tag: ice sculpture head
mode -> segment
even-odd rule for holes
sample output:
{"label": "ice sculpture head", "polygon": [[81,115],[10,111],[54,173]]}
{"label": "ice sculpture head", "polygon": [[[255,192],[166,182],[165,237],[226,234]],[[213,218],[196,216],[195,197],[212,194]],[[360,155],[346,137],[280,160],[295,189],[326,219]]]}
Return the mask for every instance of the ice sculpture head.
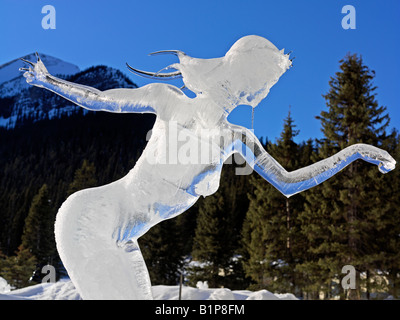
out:
{"label": "ice sculpture head", "polygon": [[[139,71],[139,75],[162,79],[170,79],[181,77],[186,87],[197,95],[201,95],[214,101],[228,112],[232,111],[236,106],[244,104],[256,107],[267,95],[271,87],[277,82],[280,77],[292,64],[288,54],[284,54],[283,49],[279,50],[268,40],[259,36],[251,35],[243,37],[234,43],[224,57],[208,59],[193,58],[181,51],[175,50],[161,51],[154,53],[172,53],[178,56],[180,62],[170,65],[166,69],[175,69],[175,72],[165,73],[151,73]],[[132,71],[138,73],[136,69],[128,66]]]}
{"label": "ice sculpture head", "polygon": [[200,59],[191,57],[181,52],[178,53],[180,63],[173,66],[181,72],[183,81],[186,87],[198,95],[206,95],[229,111],[238,105],[244,104],[254,107],[258,105],[260,101],[266,97],[270,89],[278,80],[281,75],[292,65],[288,55],[283,53],[283,50],[278,50],[271,42],[264,38],[252,35],[241,38],[231,47],[224,57],[211,59]]}

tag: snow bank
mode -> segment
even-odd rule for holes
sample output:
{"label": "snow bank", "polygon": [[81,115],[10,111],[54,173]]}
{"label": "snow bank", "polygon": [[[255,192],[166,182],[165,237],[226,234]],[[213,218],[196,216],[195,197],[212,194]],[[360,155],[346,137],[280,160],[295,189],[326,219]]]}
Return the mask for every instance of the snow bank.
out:
{"label": "snow bank", "polygon": [[11,288],[10,286],[4,278],[0,277],[0,294],[2,293],[6,293],[10,292]]}
{"label": "snow bank", "polygon": [[[66,278],[54,283],[49,283],[39,284],[20,289],[4,292],[0,292],[0,300],[80,300],[80,296],[71,281]],[[231,290],[227,288],[207,288],[201,289],[185,286],[182,287],[182,300],[298,300],[291,294],[274,294],[266,290],[262,290],[255,292],[244,290]],[[179,286],[172,286],[158,285],[152,287],[153,295],[155,300],[178,300],[179,296]]]}

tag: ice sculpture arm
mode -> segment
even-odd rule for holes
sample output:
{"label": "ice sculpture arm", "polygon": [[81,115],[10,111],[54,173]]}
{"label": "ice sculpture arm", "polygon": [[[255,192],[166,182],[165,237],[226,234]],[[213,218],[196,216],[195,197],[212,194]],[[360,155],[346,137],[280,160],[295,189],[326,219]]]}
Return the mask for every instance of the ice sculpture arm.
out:
{"label": "ice sculpture arm", "polygon": [[25,60],[23,61],[31,66],[28,68],[21,68],[20,71],[24,71],[24,76],[29,84],[47,89],[57,94],[86,109],[94,111],[104,111],[122,113],[129,112],[148,113],[156,113],[155,107],[156,103],[153,99],[162,91],[167,90],[166,85],[158,84],[152,84],[136,89],[114,89],[105,91],[101,91],[91,87],[78,84],[63,80],[53,76],[49,73],[38,55],[38,59],[36,63]]}
{"label": "ice sculpture arm", "polygon": [[263,147],[257,138],[250,130],[244,129],[239,130],[235,127],[234,136],[233,151],[239,152],[254,169],[259,174],[287,197],[308,189],[321,183],[334,175],[344,168],[352,162],[359,159],[378,165],[379,169],[382,173],[387,173],[395,168],[396,161],[392,158],[388,152],[373,146],[365,144],[357,144],[347,147],[336,154],[328,158],[306,167],[288,173]]}

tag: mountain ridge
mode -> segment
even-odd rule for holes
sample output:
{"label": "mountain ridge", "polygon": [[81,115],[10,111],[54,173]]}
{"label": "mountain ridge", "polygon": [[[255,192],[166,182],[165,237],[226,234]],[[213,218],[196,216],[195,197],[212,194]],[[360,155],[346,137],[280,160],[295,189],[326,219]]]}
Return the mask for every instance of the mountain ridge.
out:
{"label": "mountain ridge", "polygon": [[[23,74],[18,69],[25,64],[19,58],[3,64],[0,67],[0,126],[6,129],[10,129],[24,125],[27,121],[32,122],[44,119],[58,118],[63,115],[70,115],[77,112],[80,107],[62,98],[51,92],[27,84]],[[65,80],[85,85],[94,87],[100,90],[106,90],[116,88],[137,88],[137,85],[132,82],[127,76],[117,69],[102,65],[93,66],[81,71],[78,66],[46,54],[41,53],[39,55],[50,73]],[[22,58],[31,61],[36,61],[36,54],[28,54]]]}
{"label": "mountain ridge", "polygon": [[[0,96],[4,97],[13,95],[17,92],[28,87],[29,86],[26,82],[19,70],[20,67],[24,67],[25,63],[20,59],[22,58],[29,61],[36,61],[36,57],[35,53],[31,53],[19,58],[15,59],[0,65]],[[74,74],[80,71],[79,67],[73,64],[46,54],[40,53],[39,55],[50,73],[57,76],[62,75],[66,76]]]}

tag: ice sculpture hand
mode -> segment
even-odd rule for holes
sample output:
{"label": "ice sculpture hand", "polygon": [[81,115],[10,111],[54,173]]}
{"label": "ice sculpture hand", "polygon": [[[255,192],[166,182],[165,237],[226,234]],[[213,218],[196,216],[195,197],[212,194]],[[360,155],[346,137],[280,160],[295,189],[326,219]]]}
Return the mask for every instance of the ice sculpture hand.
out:
{"label": "ice sculpture hand", "polygon": [[350,163],[352,158],[357,159],[361,159],[367,162],[377,165],[380,172],[385,174],[391,171],[395,168],[396,162],[394,158],[386,151],[371,145],[363,144],[354,144],[354,145],[347,147],[337,154],[345,153],[346,165]]}
{"label": "ice sculpture hand", "polygon": [[35,63],[21,58],[22,62],[23,61],[30,66],[27,68],[20,68],[19,70],[24,72],[23,76],[26,78],[27,83],[37,86],[42,87],[42,83],[46,81],[46,77],[50,74],[49,73],[46,68],[39,56],[36,52],[37,62]]}
{"label": "ice sculpture hand", "polygon": [[385,152],[386,153],[383,157],[378,160],[381,161],[378,165],[380,172],[384,173],[384,174],[389,172],[395,169],[396,162],[395,160],[389,153]]}
{"label": "ice sculpture hand", "polygon": [[195,94],[196,98],[189,98],[177,87],[163,83],[154,83],[135,89],[116,89],[103,91],[62,80],[49,74],[39,58],[36,64],[25,60],[31,67],[22,69],[28,83],[45,88],[87,109],[95,111],[153,113],[157,116],[150,139],[135,166],[124,178],[105,186],[79,191],[68,198],[58,212],[55,228],[57,249],[70,277],[84,299],[148,299],[152,297],[150,280],[137,240],[154,225],[166,219],[172,218],[184,212],[202,196],[208,196],[217,191],[224,161],[235,153],[239,153],[257,173],[287,196],[306,190],[328,179],[353,161],[361,159],[378,165],[382,173],[394,169],[395,161],[387,152],[369,145],[355,145],[344,149],[331,157],[295,171],[288,172],[266,152],[258,139],[250,129],[228,123],[227,117],[234,108],[243,104],[255,107],[266,97],[272,87],[291,65],[290,57],[266,39],[256,36],[247,36],[238,40],[223,57],[211,59],[197,59],[177,50],[160,51],[153,54],[174,54],[180,61],[156,73],[141,71],[128,65],[132,72],[148,78],[163,80],[182,78],[185,87]]}

